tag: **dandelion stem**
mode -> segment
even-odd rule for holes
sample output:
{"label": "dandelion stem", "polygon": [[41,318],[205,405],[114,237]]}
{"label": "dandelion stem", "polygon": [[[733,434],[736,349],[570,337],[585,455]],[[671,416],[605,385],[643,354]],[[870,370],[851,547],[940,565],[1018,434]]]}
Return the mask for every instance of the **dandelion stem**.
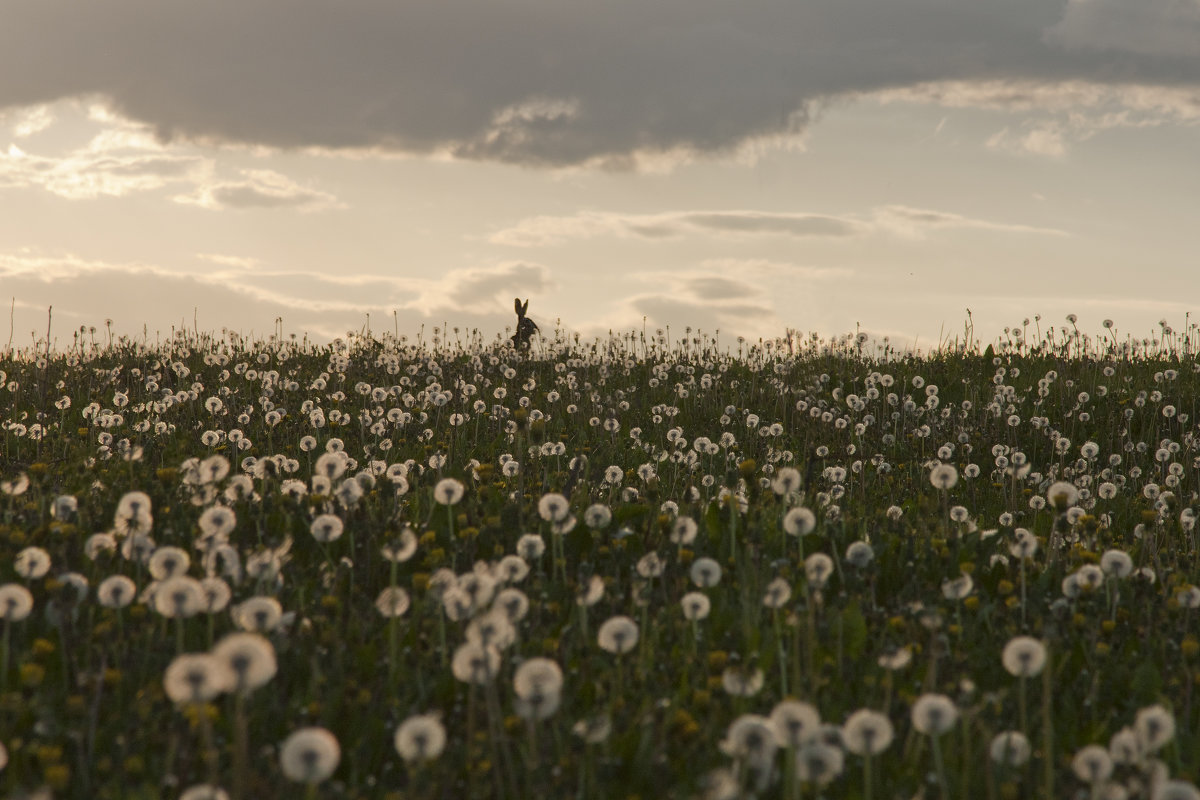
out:
{"label": "dandelion stem", "polygon": [[1048,797],[1054,797],[1054,767],[1053,748],[1054,744],[1052,706],[1052,653],[1047,647],[1046,662],[1043,668],[1042,704],[1043,756],[1044,779],[1043,796]]}
{"label": "dandelion stem", "polygon": [[942,798],[949,798],[950,792],[945,770],[944,762],[940,746],[940,735],[934,734],[931,739],[936,771],[941,791]]}

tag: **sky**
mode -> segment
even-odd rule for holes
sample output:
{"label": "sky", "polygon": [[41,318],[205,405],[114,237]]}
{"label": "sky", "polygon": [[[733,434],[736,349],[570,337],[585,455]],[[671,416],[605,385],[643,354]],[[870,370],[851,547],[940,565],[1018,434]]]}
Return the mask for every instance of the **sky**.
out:
{"label": "sky", "polygon": [[1200,0],[372,0],[95,0],[0,0],[0,301],[9,306],[9,341],[19,349],[46,333],[64,350],[82,326],[156,341],[182,328],[266,336],[279,329],[321,341],[363,330],[429,337],[435,325],[506,336],[516,324],[512,298],[524,298],[543,332],[701,331],[725,343],[797,332],[833,336],[861,330],[904,347],[928,348],[962,333],[968,318],[984,343],[1014,326],[1062,326],[1070,313],[1091,333],[1111,318],[1119,334],[1147,337],[1165,323],[1184,331],[1200,313],[1195,222],[1200,188]]}

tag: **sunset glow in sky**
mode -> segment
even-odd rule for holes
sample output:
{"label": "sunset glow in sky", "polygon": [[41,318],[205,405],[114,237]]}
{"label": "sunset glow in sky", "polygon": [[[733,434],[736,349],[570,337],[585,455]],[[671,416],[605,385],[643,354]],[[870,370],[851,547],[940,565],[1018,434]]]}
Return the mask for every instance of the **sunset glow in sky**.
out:
{"label": "sunset glow in sky", "polygon": [[42,0],[4,3],[0,39],[0,300],[12,309],[15,347],[44,334],[49,305],[59,348],[84,324],[153,338],[180,326],[268,335],[276,326],[324,340],[364,327],[413,334],[444,322],[493,337],[514,324],[512,297],[530,298],[530,314],[547,333],[556,322],[588,336],[644,326],[772,338],[790,328],[832,335],[860,329],[921,348],[962,330],[968,307],[984,341],[1039,314],[1044,328],[1075,312],[1081,329],[1098,332],[1105,317],[1139,338],[1200,310],[1196,215],[1200,207],[1200,0],[615,0],[585,4],[555,0],[208,0],[204,2]]}

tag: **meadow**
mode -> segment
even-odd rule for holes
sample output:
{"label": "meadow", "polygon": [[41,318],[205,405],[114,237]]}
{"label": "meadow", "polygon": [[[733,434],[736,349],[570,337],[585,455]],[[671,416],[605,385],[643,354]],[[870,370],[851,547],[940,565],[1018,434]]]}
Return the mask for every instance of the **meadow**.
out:
{"label": "meadow", "polygon": [[638,333],[590,341],[554,334],[526,351],[445,330],[426,340],[350,335],[327,346],[279,336],[258,340],[182,332],[161,343],[80,335],[62,352],[39,345],[0,358],[0,796],[15,798],[687,798],[1200,798],[1200,639],[1196,517],[1200,476],[1200,374],[1194,328],[1142,338],[1081,334],[1071,323],[1055,329],[1012,328],[998,341],[905,354],[864,336],[727,342],[701,334]]}

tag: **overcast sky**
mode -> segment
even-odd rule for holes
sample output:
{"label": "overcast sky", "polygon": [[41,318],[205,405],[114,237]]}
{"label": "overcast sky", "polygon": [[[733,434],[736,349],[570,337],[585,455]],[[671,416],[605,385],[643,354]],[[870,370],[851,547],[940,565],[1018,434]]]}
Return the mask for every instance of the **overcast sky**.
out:
{"label": "overcast sky", "polygon": [[587,335],[646,327],[771,338],[791,329],[835,335],[860,329],[920,348],[961,331],[969,309],[984,341],[1039,314],[1044,328],[1075,312],[1083,329],[1098,332],[1105,317],[1139,338],[1200,310],[1196,215],[1200,207],[1200,0],[478,0],[95,0],[0,1],[0,299],[12,308],[14,346],[28,345],[53,305],[53,334],[62,348],[82,324],[153,338],[180,326],[268,335],[276,325],[323,340],[365,327],[410,335],[445,322],[492,338],[514,324],[512,297],[530,298],[530,315],[548,332],[556,322]]}

